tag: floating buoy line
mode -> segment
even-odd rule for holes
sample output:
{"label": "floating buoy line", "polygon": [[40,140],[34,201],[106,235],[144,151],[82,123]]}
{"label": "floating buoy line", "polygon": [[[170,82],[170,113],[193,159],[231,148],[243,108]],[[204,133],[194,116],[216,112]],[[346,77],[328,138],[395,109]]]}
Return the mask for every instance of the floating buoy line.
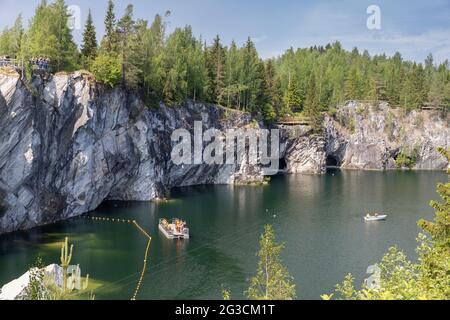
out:
{"label": "floating buoy line", "polygon": [[130,300],[136,300],[138,294],[142,286],[143,279],[144,279],[147,268],[147,264],[148,256],[151,244],[152,238],[137,222],[136,220],[119,219],[115,218],[111,218],[92,216],[86,216],[83,218],[97,222],[109,222],[125,224],[132,225],[142,234],[148,239],[147,245],[144,256],[143,267],[135,290],[133,295]]}

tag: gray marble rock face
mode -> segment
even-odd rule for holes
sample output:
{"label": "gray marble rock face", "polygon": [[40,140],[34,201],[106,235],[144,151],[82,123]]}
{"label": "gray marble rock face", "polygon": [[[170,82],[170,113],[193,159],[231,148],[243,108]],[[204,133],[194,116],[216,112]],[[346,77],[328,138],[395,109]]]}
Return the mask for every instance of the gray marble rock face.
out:
{"label": "gray marble rock face", "polygon": [[364,104],[352,102],[339,109],[335,117],[325,119],[326,155],[336,160],[342,168],[355,169],[384,170],[396,169],[395,161],[400,153],[416,158],[412,169],[423,170],[445,170],[449,165],[448,161],[438,151],[438,147],[449,148],[450,131],[449,126],[450,120],[449,116],[442,116],[438,111],[412,111],[408,113],[401,109],[392,109],[386,103],[372,104]]}
{"label": "gray marble rock face", "polygon": [[245,127],[253,121],[249,114],[239,113],[224,116],[224,110],[215,106],[189,103],[178,108],[169,108],[162,105],[158,110],[147,109],[139,99],[119,88],[111,89],[101,88],[79,72],[74,74],[53,76],[48,79],[34,78],[31,86],[23,83],[16,77],[0,75],[0,174],[0,233],[29,228],[82,214],[96,209],[103,201],[108,199],[146,201],[164,197],[169,189],[176,186],[186,186],[202,184],[225,184],[261,182],[264,178],[259,167],[245,164],[227,165],[198,165],[176,166],[171,162],[171,151],[174,144],[171,139],[172,130],[182,128],[193,131],[194,121],[201,121],[205,130],[209,128],[223,129]]}
{"label": "gray marble rock face", "polygon": [[[201,165],[175,165],[170,158],[175,143],[171,138],[174,129],[185,129],[192,133],[195,121],[200,121],[204,130],[215,128],[222,131],[245,128],[261,128],[262,124],[245,113],[233,112],[214,105],[187,103],[182,106],[168,108],[162,104],[158,109],[148,109],[139,98],[118,87],[113,89],[100,86],[87,76],[78,72],[72,74],[51,76],[45,79],[39,76],[34,77],[31,84],[25,84],[17,76],[0,74],[0,234],[33,227],[76,216],[94,210],[105,200],[147,201],[165,197],[172,187],[206,184],[238,184],[261,183],[264,179],[264,169],[238,160],[235,164]],[[327,161],[331,158],[344,168],[375,169],[389,169],[395,166],[395,159],[400,151],[408,147],[414,148],[418,154],[415,169],[445,169],[449,164],[435,149],[440,146],[448,147],[448,119],[443,119],[431,113],[415,112],[405,115],[384,105],[369,108],[363,112],[358,105],[351,103],[339,109],[335,118],[325,117],[323,135],[313,135],[308,127],[296,127],[280,128],[280,142],[281,164],[287,173],[321,174],[325,172]]]}

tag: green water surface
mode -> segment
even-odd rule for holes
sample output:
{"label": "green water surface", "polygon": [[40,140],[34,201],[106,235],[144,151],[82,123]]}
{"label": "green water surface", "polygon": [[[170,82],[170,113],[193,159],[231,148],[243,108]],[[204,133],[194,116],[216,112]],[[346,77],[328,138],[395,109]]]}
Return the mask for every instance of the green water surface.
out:
{"label": "green water surface", "polygon": [[[256,271],[258,240],[265,224],[273,224],[278,239],[287,244],[282,259],[295,279],[298,297],[302,299],[319,299],[321,294],[331,292],[335,284],[341,281],[347,273],[353,273],[358,282],[364,279],[367,266],[376,263],[390,246],[397,245],[414,259],[418,229],[416,223],[420,218],[432,219],[435,212],[428,206],[429,200],[438,198],[435,191],[437,182],[447,182],[447,175],[442,172],[373,172],[332,170],[322,176],[295,175],[274,177],[269,186],[201,186],[174,190],[168,203],[107,202],[90,215],[137,220],[153,237],[148,263],[148,268],[138,299],[221,299],[221,287],[231,289],[233,299],[243,298],[248,279]],[[39,254],[47,264],[59,261],[60,243],[67,234],[75,246],[73,263],[81,265],[83,274],[88,273],[100,287],[95,290],[96,299],[128,299],[132,296],[141,271],[147,240],[131,225],[116,223],[106,223],[77,218],[52,225],[0,237],[0,284],[4,284],[23,274]],[[166,240],[157,230],[158,219],[177,217],[187,220],[192,238],[185,241]],[[362,216],[369,211],[378,211],[389,215],[387,222],[365,223]]]}

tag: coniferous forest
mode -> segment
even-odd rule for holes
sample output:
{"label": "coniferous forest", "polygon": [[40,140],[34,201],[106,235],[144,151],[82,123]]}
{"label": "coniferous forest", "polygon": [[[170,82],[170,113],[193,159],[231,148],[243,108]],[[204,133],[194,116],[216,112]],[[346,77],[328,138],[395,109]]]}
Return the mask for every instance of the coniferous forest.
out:
{"label": "coniferous forest", "polygon": [[169,35],[166,30],[170,12],[155,17],[153,21],[134,19],[132,5],[128,6],[122,16],[116,16],[114,4],[111,0],[104,18],[105,32],[99,44],[91,13],[89,13],[85,24],[82,43],[79,49],[75,43],[68,23],[67,7],[64,0],[57,0],[51,4],[43,0],[26,28],[20,15],[13,27],[4,29],[0,37],[0,54],[27,61],[39,55],[50,59],[52,72],[71,71],[82,69],[91,72],[97,80],[111,87],[120,84],[141,94],[149,106],[157,106],[161,101],[172,107],[187,100],[207,102],[262,115],[266,121],[270,122],[284,116],[302,112],[309,116],[328,111],[348,100],[388,101],[391,106],[414,110],[425,106],[446,111],[450,105],[450,61],[436,64],[431,53],[424,63],[405,61],[399,52],[391,57],[384,55],[371,56],[367,51],[361,52],[356,48],[349,52],[338,42],[322,46],[298,49],[290,48],[282,56],[265,60],[261,59],[250,36],[244,44],[235,43],[223,44],[219,35],[210,44],[196,37],[191,27],[177,28]]}

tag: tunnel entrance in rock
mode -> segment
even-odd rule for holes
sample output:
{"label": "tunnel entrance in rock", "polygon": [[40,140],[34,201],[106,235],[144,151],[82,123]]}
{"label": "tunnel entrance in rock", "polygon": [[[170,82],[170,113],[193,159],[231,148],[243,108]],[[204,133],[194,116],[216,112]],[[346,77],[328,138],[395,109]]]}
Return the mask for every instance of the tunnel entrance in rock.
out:
{"label": "tunnel entrance in rock", "polygon": [[332,155],[328,155],[326,159],[326,166],[329,167],[338,167],[340,166],[340,162],[339,161],[336,157]]}
{"label": "tunnel entrance in rock", "polygon": [[287,163],[285,158],[280,158],[279,165],[279,170],[282,171],[286,171],[287,167]]}

